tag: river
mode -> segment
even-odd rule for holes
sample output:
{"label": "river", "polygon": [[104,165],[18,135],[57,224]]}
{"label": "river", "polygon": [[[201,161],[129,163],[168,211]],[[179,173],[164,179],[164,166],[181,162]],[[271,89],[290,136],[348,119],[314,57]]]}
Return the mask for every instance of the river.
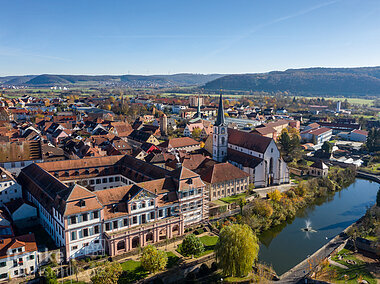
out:
{"label": "river", "polygon": [[[376,199],[376,195],[379,185],[375,182],[360,179],[356,179],[355,182],[346,188],[328,197],[316,200],[313,204],[299,211],[297,215],[294,219],[280,225],[264,232],[259,236],[261,242],[259,256],[259,261],[271,265],[279,276],[287,271],[316,251],[344,229],[364,215],[366,209],[374,204]],[[311,221],[311,227],[317,232],[306,232],[302,231],[307,220]]]}

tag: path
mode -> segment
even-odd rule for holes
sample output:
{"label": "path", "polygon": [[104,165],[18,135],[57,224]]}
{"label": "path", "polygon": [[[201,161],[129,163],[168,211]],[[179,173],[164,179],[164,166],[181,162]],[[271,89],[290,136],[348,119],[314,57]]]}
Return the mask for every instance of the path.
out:
{"label": "path", "polygon": [[[265,198],[267,195],[267,193],[269,193],[275,190],[279,190],[280,192],[284,192],[289,190],[292,187],[296,185],[295,183],[291,182],[292,183],[268,187],[262,188],[257,188],[253,190],[257,193],[258,193],[261,198]],[[250,200],[254,199],[254,196],[251,196],[247,197],[247,200]]]}

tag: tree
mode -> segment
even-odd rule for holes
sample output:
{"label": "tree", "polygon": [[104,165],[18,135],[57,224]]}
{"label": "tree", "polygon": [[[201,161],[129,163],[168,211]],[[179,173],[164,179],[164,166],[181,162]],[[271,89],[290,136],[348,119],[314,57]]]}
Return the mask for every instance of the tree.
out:
{"label": "tree", "polygon": [[259,248],[258,241],[251,228],[247,225],[233,224],[225,227],[221,230],[218,241],[216,245],[215,251],[219,267],[222,268],[224,274],[233,277],[235,276],[240,277],[245,276],[252,271],[252,266],[257,259]]}
{"label": "tree", "polygon": [[330,157],[332,152],[332,148],[333,148],[332,144],[326,141],[325,141],[322,146],[321,148],[323,156],[324,157]]}
{"label": "tree", "polygon": [[268,194],[269,199],[274,201],[277,202],[281,200],[282,196],[281,192],[277,189],[273,191],[268,193],[267,196]]}
{"label": "tree", "polygon": [[47,284],[57,284],[57,276],[53,269],[49,266],[47,267],[46,267],[44,272],[45,282]]}
{"label": "tree", "polygon": [[157,248],[151,245],[147,245],[143,250],[142,256],[141,257],[141,261],[142,267],[150,272],[156,272],[164,269],[166,266],[168,259],[168,258],[165,252],[160,250],[157,250]]}
{"label": "tree", "polygon": [[74,259],[71,259],[70,262],[70,267],[72,271],[72,273],[76,275],[76,280],[78,283],[78,277],[79,271],[80,273],[82,269],[78,266],[78,262]]}
{"label": "tree", "polygon": [[[280,144],[282,149],[287,156],[290,152],[292,148],[292,145],[290,137],[288,133],[288,131],[283,131],[280,136],[279,141]],[[285,128],[284,130],[286,130]]]}
{"label": "tree", "polygon": [[200,239],[195,236],[194,234],[191,234],[187,236],[183,240],[181,248],[181,252],[184,256],[197,255],[201,254],[204,250],[204,246]]}
{"label": "tree", "polygon": [[369,151],[373,152],[378,151],[380,150],[380,129],[373,128],[369,131],[366,143],[366,145]]}
{"label": "tree", "polygon": [[122,273],[123,270],[121,264],[117,262],[108,262],[102,266],[97,269],[96,268],[95,274],[92,278],[91,276],[91,282],[94,284],[117,284],[119,278]]}
{"label": "tree", "polygon": [[192,132],[192,137],[195,138],[199,138],[201,133],[201,129],[199,128],[195,128]]}
{"label": "tree", "polygon": [[238,203],[240,208],[241,214],[242,216],[243,212],[243,208],[247,203],[246,198],[242,196],[242,197],[239,198]]}

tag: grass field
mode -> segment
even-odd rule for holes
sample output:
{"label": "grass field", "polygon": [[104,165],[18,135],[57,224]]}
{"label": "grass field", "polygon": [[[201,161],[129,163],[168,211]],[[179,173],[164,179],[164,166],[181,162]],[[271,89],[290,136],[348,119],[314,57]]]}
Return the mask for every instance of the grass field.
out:
{"label": "grass field", "polygon": [[222,198],[220,200],[226,203],[232,203],[237,201],[242,197],[246,197],[246,194],[244,193],[240,193],[242,194],[239,194]]}
{"label": "grass field", "polygon": [[[326,100],[339,101],[345,101],[347,98],[348,103],[352,104],[365,105],[371,106],[374,102],[374,99],[370,99],[354,98],[336,97],[323,97]],[[312,96],[311,97],[305,96],[296,96],[296,98],[316,99],[321,98],[323,98],[322,97]]]}

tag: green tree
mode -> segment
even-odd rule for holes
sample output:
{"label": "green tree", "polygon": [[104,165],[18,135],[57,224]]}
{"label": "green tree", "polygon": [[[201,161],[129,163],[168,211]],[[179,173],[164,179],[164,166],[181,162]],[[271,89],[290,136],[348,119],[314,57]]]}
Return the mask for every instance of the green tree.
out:
{"label": "green tree", "polygon": [[147,245],[143,250],[141,258],[141,263],[142,267],[150,272],[156,272],[164,269],[166,266],[168,259],[168,258],[165,252],[160,250],[157,250],[157,248],[151,245]]}
{"label": "green tree", "polygon": [[283,131],[281,135],[280,134],[279,142],[283,151],[287,155],[289,154],[292,148],[292,143],[289,135],[287,131]]}
{"label": "green tree", "polygon": [[367,138],[366,145],[369,151],[373,152],[376,151],[380,151],[380,129],[372,128],[369,132]]}
{"label": "green tree", "polygon": [[183,240],[181,248],[181,253],[186,256],[194,255],[198,255],[202,253],[204,250],[204,246],[200,239],[193,234],[191,234],[187,236]]}
{"label": "green tree", "polygon": [[117,262],[107,262],[102,266],[96,269],[95,271],[95,275],[91,278],[91,282],[94,284],[117,284],[120,276],[121,275],[123,270],[121,264]]}
{"label": "green tree", "polygon": [[330,156],[332,152],[332,148],[333,148],[332,144],[326,141],[325,141],[322,146],[321,149],[324,157],[330,157]]}
{"label": "green tree", "polygon": [[230,276],[236,276],[240,277],[245,276],[252,271],[252,266],[257,259],[259,248],[258,241],[251,228],[247,225],[233,224],[234,225],[227,226],[222,229],[220,233],[218,242],[215,251],[219,267],[222,268],[224,274]]}
{"label": "green tree", "polygon": [[46,266],[44,273],[45,283],[48,284],[57,284],[57,276],[53,269],[49,266],[47,268]]}
{"label": "green tree", "polygon": [[201,133],[201,129],[199,128],[195,128],[192,132],[192,137],[195,138],[199,138]]}

